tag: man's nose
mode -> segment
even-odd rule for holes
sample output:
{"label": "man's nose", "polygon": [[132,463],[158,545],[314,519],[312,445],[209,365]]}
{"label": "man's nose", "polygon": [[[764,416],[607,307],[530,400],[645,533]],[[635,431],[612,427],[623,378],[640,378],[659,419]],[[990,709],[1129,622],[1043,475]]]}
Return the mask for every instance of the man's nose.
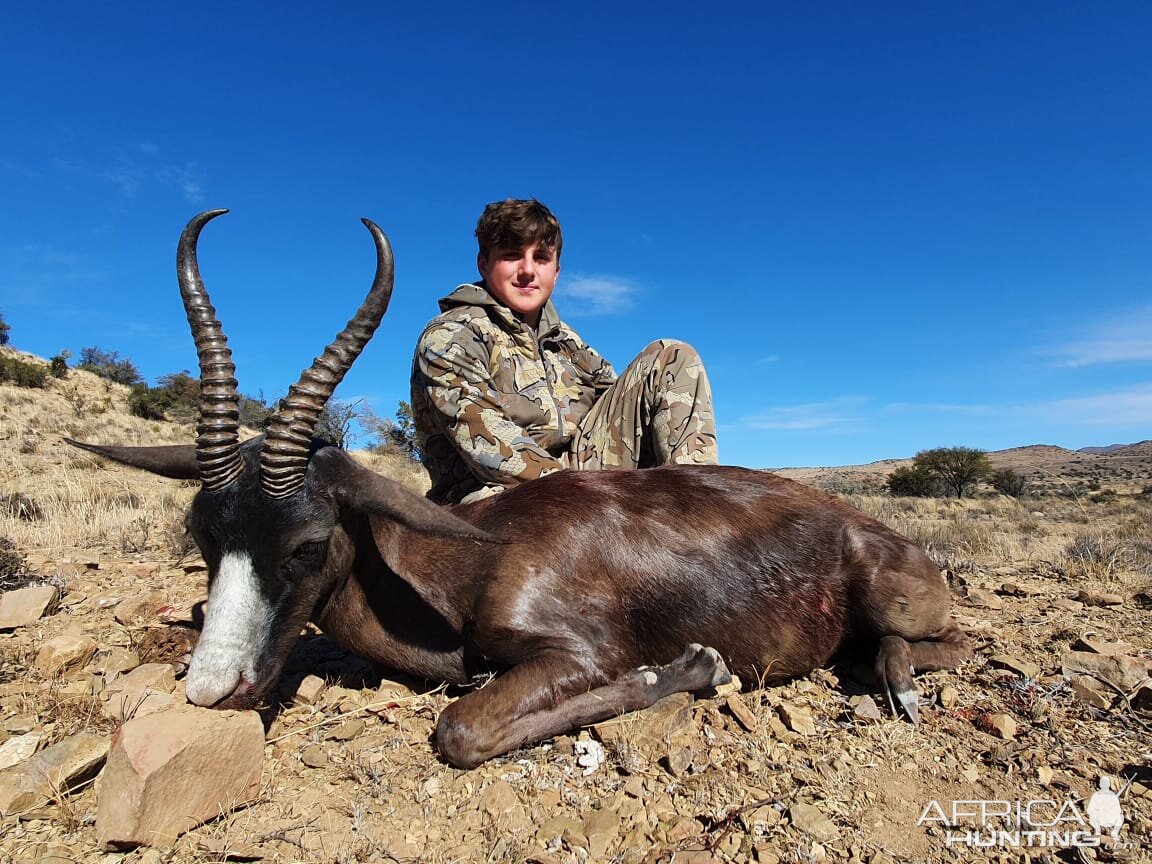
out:
{"label": "man's nose", "polygon": [[532,256],[528,255],[521,258],[518,263],[518,275],[525,276],[533,276],[535,273],[535,262]]}

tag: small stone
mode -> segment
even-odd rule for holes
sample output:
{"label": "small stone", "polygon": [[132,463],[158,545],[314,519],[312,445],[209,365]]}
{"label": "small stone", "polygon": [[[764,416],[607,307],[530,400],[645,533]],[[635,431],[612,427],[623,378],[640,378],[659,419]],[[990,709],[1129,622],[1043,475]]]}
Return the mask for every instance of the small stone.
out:
{"label": "small stone", "polygon": [[789,818],[793,826],[820,841],[827,842],[837,839],[840,833],[838,827],[823,813],[813,805],[799,802],[790,807],[788,811]]}
{"label": "small stone", "polygon": [[329,759],[325,750],[319,745],[314,744],[306,747],[301,751],[300,758],[302,763],[309,768],[325,768],[329,763]]}
{"label": "small stone", "polygon": [[28,732],[11,738],[0,744],[0,770],[4,769],[25,761],[34,755],[42,738],[41,734],[37,732]]}
{"label": "small stone", "polygon": [[109,739],[90,733],[79,733],[41,751],[26,761],[0,772],[0,815],[6,815],[40,806],[58,795],[93,777],[104,763],[109,749]]}
{"label": "small stone", "polygon": [[1075,599],[1089,606],[1100,607],[1110,607],[1123,605],[1125,599],[1121,594],[1098,592],[1090,591],[1082,588],[1076,595]]}
{"label": "small stone", "polygon": [[62,635],[49,640],[43,644],[34,661],[35,668],[46,677],[53,677],[84,666],[92,659],[98,646],[95,640],[90,637],[82,635]]}
{"label": "small stone", "polygon": [[135,652],[125,648],[114,647],[97,654],[92,667],[94,672],[103,674],[128,672],[140,666],[140,660]]}
{"label": "small stone", "polygon": [[973,607],[994,610],[999,610],[1003,609],[1003,601],[993,593],[976,588],[969,588],[966,595],[963,599],[966,604]]}
{"label": "small stone", "polygon": [[328,735],[328,739],[340,741],[349,741],[360,735],[365,730],[365,724],[363,720],[359,718],[351,718],[339,726]]}
{"label": "small stone", "polygon": [[1049,785],[1053,779],[1054,773],[1053,769],[1048,766],[1044,765],[1037,768],[1037,778],[1040,783],[1045,786]]}
{"label": "small stone", "polygon": [[595,812],[584,821],[584,834],[588,841],[588,850],[593,860],[603,860],[610,845],[619,833],[620,823],[619,817],[609,809],[603,808]]}
{"label": "small stone", "polygon": [[157,611],[168,604],[168,594],[164,591],[157,589],[126,598],[117,604],[114,613],[114,617],[117,622],[125,626],[132,626],[155,623],[157,616]]}
{"label": "small stone", "polygon": [[782,703],[776,707],[776,711],[780,718],[788,729],[798,734],[806,736],[815,735],[817,730],[812,716],[806,711],[788,703]]}
{"label": "small stone", "polygon": [[1038,665],[1018,657],[1004,654],[998,654],[989,658],[989,663],[995,668],[1007,669],[1029,679],[1035,680],[1040,677],[1041,670]]}
{"label": "small stone", "polygon": [[885,717],[870,695],[863,695],[853,708],[853,718],[859,721],[870,723],[875,723],[882,722]]}
{"label": "small stone", "polygon": [[176,688],[174,669],[170,664],[149,663],[141,665],[127,674],[121,676],[107,687],[103,695],[107,700],[103,709],[114,719],[141,717],[176,707],[185,700],[172,695]]}
{"label": "small stone", "polygon": [[738,692],[733,692],[726,697],[724,705],[745,731],[755,732],[758,726],[756,715],[748,708]]}
{"label": "small stone", "polygon": [[999,737],[1006,740],[1013,739],[1017,732],[1017,722],[1008,714],[999,713],[991,715],[986,721],[991,730]]}
{"label": "small stone", "polygon": [[693,752],[690,747],[674,747],[669,750],[664,760],[670,774],[675,777],[680,777],[684,775],[691,769],[693,757]]}
{"label": "small stone", "polygon": [[1071,690],[1076,699],[1092,707],[1102,710],[1107,710],[1111,706],[1115,693],[1092,677],[1085,675],[1075,675],[1071,680]]}
{"label": "small stone", "polygon": [[307,675],[301,682],[293,698],[293,704],[300,705],[313,705],[318,701],[326,686],[326,682],[321,678],[315,675]]}
{"label": "small stone", "polygon": [[41,617],[54,611],[59,601],[59,590],[50,584],[17,589],[0,593],[0,629],[9,629],[27,626],[38,621]]}
{"label": "small stone", "polygon": [[949,708],[956,704],[958,697],[958,689],[951,685],[944,685],[939,692],[939,702],[942,708]]}

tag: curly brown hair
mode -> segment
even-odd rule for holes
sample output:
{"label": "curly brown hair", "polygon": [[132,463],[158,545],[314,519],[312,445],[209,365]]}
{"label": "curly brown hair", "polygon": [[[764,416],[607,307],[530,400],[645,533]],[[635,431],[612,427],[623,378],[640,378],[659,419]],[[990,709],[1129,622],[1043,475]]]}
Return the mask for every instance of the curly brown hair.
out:
{"label": "curly brown hair", "polygon": [[505,199],[486,206],[476,225],[475,234],[478,242],[480,255],[487,256],[495,249],[522,249],[532,244],[537,243],[554,250],[558,261],[562,247],[562,234],[559,222],[549,208],[535,199]]}

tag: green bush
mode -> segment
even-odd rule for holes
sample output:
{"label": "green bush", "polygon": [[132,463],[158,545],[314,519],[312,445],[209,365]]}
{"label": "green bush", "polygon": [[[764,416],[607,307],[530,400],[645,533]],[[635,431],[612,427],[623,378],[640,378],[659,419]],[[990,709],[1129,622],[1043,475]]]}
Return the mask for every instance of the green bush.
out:
{"label": "green bush", "polygon": [[60,379],[66,378],[68,369],[67,362],[72,353],[66,349],[50,359],[50,372],[53,377]]}
{"label": "green bush", "polygon": [[23,387],[38,388],[43,388],[46,384],[48,376],[48,368],[37,364],[26,362],[14,357],[1,357],[0,362],[0,381],[7,381]]}
{"label": "green bush", "polygon": [[86,347],[81,350],[79,368],[91,372],[114,382],[130,386],[142,383],[143,379],[133,362],[127,358],[121,360],[117,352],[104,350],[97,347]]}
{"label": "green bush", "polygon": [[1021,498],[1028,494],[1028,483],[1026,477],[1009,468],[996,470],[991,479],[991,484],[1000,493],[1015,498]]}
{"label": "green bush", "polygon": [[919,466],[901,466],[888,475],[885,485],[891,495],[901,497],[936,497],[941,495],[943,491],[943,485],[935,474]]}

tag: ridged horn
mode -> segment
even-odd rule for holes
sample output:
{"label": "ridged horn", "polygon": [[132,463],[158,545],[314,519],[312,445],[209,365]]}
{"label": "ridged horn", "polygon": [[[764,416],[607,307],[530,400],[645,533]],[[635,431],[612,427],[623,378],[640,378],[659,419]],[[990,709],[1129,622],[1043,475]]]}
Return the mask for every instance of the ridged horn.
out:
{"label": "ridged horn", "polygon": [[357,312],[344,329],[293,385],[269,422],[260,459],[261,488],[271,497],[281,498],[291,496],[302,486],[308,461],[312,435],[319,417],[334,391],[377,328],[387,308],[393,288],[394,266],[392,251],[386,236],[376,224],[367,219],[361,219],[374,238],[377,255],[376,274],[370,291]]}
{"label": "ridged horn", "polygon": [[209,221],[229,211],[221,209],[201,212],[189,221],[180,238],[177,254],[177,272],[181,295],[198,354],[200,373],[200,408],[197,426],[196,453],[202,484],[207,491],[223,489],[238,477],[243,467],[239,449],[239,395],[232,355],[199,273],[196,254],[197,241],[201,230]]}

